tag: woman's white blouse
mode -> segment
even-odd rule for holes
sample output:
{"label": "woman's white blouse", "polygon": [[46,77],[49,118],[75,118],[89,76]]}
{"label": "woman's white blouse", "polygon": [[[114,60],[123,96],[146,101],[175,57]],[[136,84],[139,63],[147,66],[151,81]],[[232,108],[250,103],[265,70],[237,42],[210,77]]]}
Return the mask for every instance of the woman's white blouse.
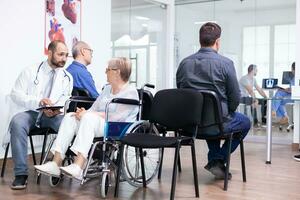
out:
{"label": "woman's white blouse", "polygon": [[[107,103],[111,101],[114,98],[125,98],[130,99],[139,100],[139,98],[138,93],[136,88],[128,84],[123,87],[123,88],[120,92],[116,94],[111,93],[112,89],[110,84],[106,86],[88,111],[101,112],[105,112],[105,108]],[[138,106],[132,105],[118,104],[112,103],[114,104],[110,104],[109,109],[108,121],[130,122],[134,121],[137,119],[138,109],[139,111]]]}

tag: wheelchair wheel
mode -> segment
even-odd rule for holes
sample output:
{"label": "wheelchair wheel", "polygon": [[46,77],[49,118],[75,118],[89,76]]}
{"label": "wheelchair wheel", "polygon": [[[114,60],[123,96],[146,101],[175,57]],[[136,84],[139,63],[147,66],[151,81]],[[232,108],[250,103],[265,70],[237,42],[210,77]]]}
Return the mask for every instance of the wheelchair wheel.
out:
{"label": "wheelchair wheel", "polygon": [[[124,152],[122,174],[123,178],[130,184],[136,187],[142,186],[142,176],[141,167],[138,149],[130,146],[124,146]],[[155,176],[158,172],[161,160],[162,154],[162,149],[143,149],[143,153],[145,168],[146,180],[146,184],[150,183]],[[134,133],[149,134],[149,133],[158,135],[159,133],[156,127],[154,126],[151,132],[149,123],[143,123],[138,125],[129,133]]]}
{"label": "wheelchair wheel", "polygon": [[51,187],[55,187],[60,183],[61,177],[57,177],[51,176],[49,178],[49,183]]}
{"label": "wheelchair wheel", "polygon": [[109,179],[108,172],[104,172],[101,179],[101,187],[100,194],[102,198],[106,198],[108,193],[109,185]]}

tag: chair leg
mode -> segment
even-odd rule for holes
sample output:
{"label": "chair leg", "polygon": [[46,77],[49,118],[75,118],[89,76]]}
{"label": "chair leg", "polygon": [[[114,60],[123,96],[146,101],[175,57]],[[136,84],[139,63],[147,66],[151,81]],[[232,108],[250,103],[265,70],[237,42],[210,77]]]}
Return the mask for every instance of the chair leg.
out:
{"label": "chair leg", "polygon": [[[160,148],[162,149],[162,153],[161,160],[158,173],[158,180],[161,180],[161,175],[163,162],[164,152],[164,148]],[[163,132],[163,137],[167,136],[166,135],[166,132]]]}
{"label": "chair leg", "polygon": [[195,196],[198,197],[199,197],[199,191],[198,180],[197,167],[196,156],[195,149],[195,145],[194,141],[192,141],[191,146],[191,152],[193,167],[194,182],[195,192]]}
{"label": "chair leg", "polygon": [[195,143],[196,142],[192,141],[191,146],[192,159],[193,163],[193,167],[194,179],[195,193],[196,197],[199,197],[199,187],[198,180],[197,165],[196,156],[195,147]]}
{"label": "chair leg", "polygon": [[[40,161],[40,165],[43,163],[45,152],[47,141],[48,137],[48,133],[47,132],[44,136],[43,144],[42,148]],[[37,177],[37,182],[38,186],[40,184],[41,174],[39,173]]]}
{"label": "chair leg", "polygon": [[40,166],[42,163],[44,158],[46,146],[47,144],[48,134],[45,134],[44,137],[42,149],[40,161]]}
{"label": "chair leg", "polygon": [[145,170],[144,161],[142,148],[139,148],[139,152],[141,165],[142,176],[143,182],[143,187],[146,188],[146,177]]}
{"label": "chair leg", "polygon": [[119,153],[117,159],[117,164],[118,162],[117,167],[118,165],[117,170],[117,172],[115,188],[114,197],[118,197],[119,186],[120,180],[121,171],[122,165],[122,160],[124,149],[124,144],[122,144],[119,149]]}
{"label": "chair leg", "polygon": [[177,162],[178,168],[178,172],[181,173],[182,169],[181,165],[180,152],[179,150],[178,159],[178,164]]}
{"label": "chair leg", "polygon": [[245,163],[244,148],[243,139],[241,139],[240,142],[240,148],[241,160],[242,170],[243,182],[246,182],[246,170]]}
{"label": "chair leg", "polygon": [[31,148],[32,153],[33,163],[34,165],[38,164],[36,162],[36,159],[34,149],[32,136],[31,135],[29,136]]}
{"label": "chair leg", "polygon": [[226,167],[225,171],[224,184],[224,191],[227,191],[228,185],[228,178],[230,165],[231,149],[232,139],[232,135],[231,133],[228,139],[227,138],[228,142],[228,149],[227,154]]}
{"label": "chair leg", "polygon": [[173,200],[175,195],[176,182],[177,176],[177,172],[178,158],[179,154],[180,144],[177,144],[175,151],[175,154],[173,166],[172,182],[171,190],[170,199],[171,200]]}
{"label": "chair leg", "polygon": [[4,157],[2,165],[1,173],[1,177],[4,177],[4,174],[6,166],[7,158],[9,149],[10,143],[8,143],[6,148]]}
{"label": "chair leg", "polygon": [[161,180],[161,174],[163,162],[164,152],[164,148],[162,148],[161,162],[160,162],[158,174],[158,180]]}
{"label": "chair leg", "polygon": [[[179,150],[178,161],[178,172],[180,172],[180,174],[182,170],[181,165],[180,152]],[[175,137],[178,137],[178,132],[176,132],[174,133]]]}

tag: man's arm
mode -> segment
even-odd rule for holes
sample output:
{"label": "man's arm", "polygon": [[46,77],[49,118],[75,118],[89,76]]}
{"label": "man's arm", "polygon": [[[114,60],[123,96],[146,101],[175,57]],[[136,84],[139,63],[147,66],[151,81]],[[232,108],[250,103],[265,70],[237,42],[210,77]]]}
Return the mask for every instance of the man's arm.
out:
{"label": "man's arm", "polygon": [[78,77],[80,81],[82,86],[83,86],[83,88],[88,90],[90,95],[92,96],[90,97],[96,98],[100,95],[99,94],[95,86],[95,83],[90,73],[88,72],[83,74],[78,74]]}
{"label": "man's arm", "polygon": [[34,82],[33,81],[35,80],[31,80],[29,69],[25,69],[18,77],[13,88],[12,89],[10,96],[14,103],[23,107],[29,110],[34,110],[39,107],[40,99],[38,99],[36,95],[32,95],[28,94],[28,89],[30,86],[30,81]]}
{"label": "man's arm", "polygon": [[262,97],[267,98],[267,96],[260,86],[256,85],[256,87],[255,85],[256,89]]}
{"label": "man's arm", "polygon": [[249,94],[252,98],[256,98],[255,93],[254,93],[252,85],[244,85],[245,88]]}
{"label": "man's arm", "polygon": [[235,69],[232,60],[231,62],[228,66],[227,71],[227,75],[226,82],[225,82],[227,94],[228,100],[228,105],[229,113],[231,113],[235,111],[239,104],[240,100],[240,91],[238,82]]}

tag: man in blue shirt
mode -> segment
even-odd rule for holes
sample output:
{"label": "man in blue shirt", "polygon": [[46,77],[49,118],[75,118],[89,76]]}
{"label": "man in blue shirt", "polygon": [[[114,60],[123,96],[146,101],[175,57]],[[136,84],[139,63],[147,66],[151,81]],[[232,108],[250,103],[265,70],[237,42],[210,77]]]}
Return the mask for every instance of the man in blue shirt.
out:
{"label": "man in blue shirt", "polygon": [[294,78],[295,72],[295,62],[293,62],[291,68],[293,76],[294,77],[290,80],[290,84],[289,88],[283,89],[277,89],[279,90],[275,93],[274,98],[278,100],[272,100],[272,116],[276,117],[276,116],[280,118],[279,124],[282,125],[288,124],[288,116],[286,111],[285,106],[287,103],[291,103],[294,101],[292,100],[291,99],[291,86],[294,86],[295,84],[295,76]]}
{"label": "man in blue shirt", "polygon": [[92,55],[93,51],[88,44],[82,41],[79,41],[74,45],[72,49],[72,53],[74,60],[71,65],[67,68],[67,71],[72,75],[73,79],[73,87],[75,87],[85,89],[88,91],[90,96],[94,98],[97,98],[99,94],[96,89],[94,80],[93,79],[91,74],[87,69],[86,65],[87,66],[91,63]]}
{"label": "man in blue shirt", "polygon": [[[216,92],[220,100],[223,113],[223,119],[225,120],[224,127],[224,133],[241,131],[243,137],[246,136],[250,128],[250,120],[244,115],[235,111],[239,104],[240,96],[240,91],[233,62],[229,59],[218,54],[220,46],[221,27],[215,23],[208,22],[201,27],[199,33],[199,38],[201,46],[200,50],[196,53],[184,59],[180,64],[177,71],[176,76],[177,88],[191,88],[197,90],[205,89],[208,90],[212,90]],[[220,140],[207,140],[209,150],[208,155],[208,164],[204,167],[213,174],[218,179],[223,179],[225,172],[225,164],[227,156],[227,150],[228,142],[226,142],[220,147]],[[240,143],[239,138],[233,138],[231,146],[231,152],[234,152]],[[228,178],[231,179],[231,173]]]}

